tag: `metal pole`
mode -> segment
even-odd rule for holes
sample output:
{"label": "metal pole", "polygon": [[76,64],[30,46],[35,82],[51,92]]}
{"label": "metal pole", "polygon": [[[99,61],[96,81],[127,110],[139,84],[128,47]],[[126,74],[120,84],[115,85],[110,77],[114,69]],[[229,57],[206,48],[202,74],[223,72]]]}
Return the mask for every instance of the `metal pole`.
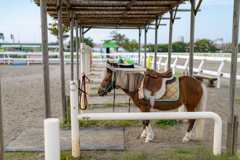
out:
{"label": "metal pole", "polygon": [[169,39],[168,54],[168,68],[167,66],[168,70],[171,69],[171,59],[172,45],[172,34],[173,20],[172,21],[173,17],[173,12],[171,9],[170,14],[170,22],[169,35]]}
{"label": "metal pole", "polygon": [[144,68],[146,68],[146,58],[147,54],[146,56],[147,48],[147,29],[145,25],[145,37],[144,44],[145,42],[144,55]]}
{"label": "metal pole", "polygon": [[191,0],[192,5],[191,6],[191,20],[190,35],[190,46],[189,61],[189,76],[191,76],[192,78],[193,74],[193,64],[194,48],[194,38],[195,22],[195,0]]}
{"label": "metal pole", "polygon": [[158,18],[156,18],[155,27],[155,48],[154,52],[155,50],[154,59],[154,69],[156,72],[157,55],[157,40],[158,26],[158,21],[157,23]]}
{"label": "metal pole", "polygon": [[4,146],[3,131],[3,127],[2,112],[2,106],[1,95],[2,97],[1,92],[1,76],[2,78],[1,73],[1,67],[0,69],[0,159],[3,160],[4,160]]}
{"label": "metal pole", "polygon": [[[81,50],[80,43],[82,43],[82,32],[81,25],[79,25],[79,36],[80,34],[79,41],[79,48],[80,46],[79,53],[80,51],[79,55],[80,53],[79,57],[80,61],[79,59],[79,68],[78,68],[81,73],[81,62],[82,64],[81,59]],[[79,79],[80,78],[78,81],[78,86],[80,87],[81,82],[81,78],[82,74],[80,73]]]}
{"label": "metal pole", "polygon": [[44,87],[45,105],[45,118],[51,118],[51,114],[50,97],[50,92],[49,75],[49,66],[48,49],[48,35],[47,18],[47,7],[46,0],[40,0],[41,18],[41,23],[42,41],[42,46],[43,64],[43,69],[44,83]]}
{"label": "metal pole", "polygon": [[76,65],[77,69],[76,67],[77,73],[77,81],[79,81],[79,46],[78,31],[78,24],[77,20],[75,20],[75,24],[76,34]]}
{"label": "metal pole", "polygon": [[139,27],[139,49],[138,60],[138,64],[140,67],[140,63],[141,53],[140,55],[141,51],[141,47],[140,49],[141,45],[141,29]]}
{"label": "metal pole", "polygon": [[73,72],[74,60],[73,62],[74,57],[73,52],[74,54],[74,48],[73,35],[73,31],[74,23],[73,12],[74,11],[70,10],[70,45],[71,59],[71,79],[69,80],[73,80],[74,76],[73,78]]}
{"label": "metal pole", "polygon": [[62,107],[63,120],[64,124],[66,122],[65,119],[67,119],[67,115],[66,112],[67,112],[66,108],[66,104],[65,100],[66,102],[65,93],[65,79],[64,64],[64,60],[65,56],[64,58],[63,45],[63,37],[62,20],[62,8],[61,1],[63,0],[57,0],[57,4],[58,20],[58,27],[59,33],[58,31],[59,36],[58,34],[59,40],[59,47],[60,63],[61,80],[61,91]]}
{"label": "metal pole", "polygon": [[77,81],[70,81],[70,92],[71,114],[71,126],[72,144],[72,156],[75,157],[79,157],[80,155],[80,151],[79,147],[80,147],[79,127],[79,123],[77,118],[78,112],[78,90]]}
{"label": "metal pole", "polygon": [[234,117],[235,99],[236,79],[237,64],[238,48],[238,44],[239,26],[239,9],[240,1],[238,0],[234,0],[234,5],[233,20],[232,39],[232,45],[231,64],[230,80],[229,101],[229,108],[228,115],[227,134],[227,138],[226,151],[232,155],[233,145],[233,135],[234,121]]}

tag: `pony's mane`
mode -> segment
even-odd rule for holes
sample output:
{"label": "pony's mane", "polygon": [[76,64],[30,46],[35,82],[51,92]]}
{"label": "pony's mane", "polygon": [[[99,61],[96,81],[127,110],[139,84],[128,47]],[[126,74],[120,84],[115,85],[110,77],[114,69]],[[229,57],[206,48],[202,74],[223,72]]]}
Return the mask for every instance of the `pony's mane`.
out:
{"label": "pony's mane", "polygon": [[[144,76],[142,73],[138,72],[129,72],[121,70],[117,70],[116,72],[115,83],[116,86],[121,88],[124,89],[131,91],[129,92],[133,92],[137,91],[140,86]],[[106,68],[102,73],[102,78],[106,78],[104,77],[108,76],[108,72]]]}

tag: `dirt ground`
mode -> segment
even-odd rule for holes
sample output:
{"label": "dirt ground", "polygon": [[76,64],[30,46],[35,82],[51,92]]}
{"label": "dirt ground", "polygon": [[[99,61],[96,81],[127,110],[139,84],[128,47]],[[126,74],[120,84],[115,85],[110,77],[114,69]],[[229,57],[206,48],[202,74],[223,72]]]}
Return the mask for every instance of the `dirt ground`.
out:
{"label": "dirt ground", "polygon": [[[43,69],[42,65],[16,66],[7,65],[5,66],[1,65],[2,91],[3,120],[4,140],[5,145],[13,139],[27,127],[43,127],[44,113],[43,73]],[[197,145],[203,145],[212,150],[213,142],[213,120],[205,120],[205,127],[203,139],[190,142],[184,145],[181,141],[186,132],[188,124],[186,122],[177,124],[177,125],[169,127],[164,130],[159,127],[152,127],[155,135],[154,142],[146,143],[139,137],[142,131],[142,127],[126,127],[124,131],[124,137],[126,149],[128,151],[143,151],[146,153],[152,153],[153,151],[168,150],[178,148],[187,149]],[[222,149],[225,150],[226,140],[226,133],[227,129],[226,127],[228,115],[229,83],[229,79],[223,78],[221,80],[221,89],[213,88],[208,88],[208,92],[207,111],[212,111],[217,113],[222,118],[223,124]],[[54,117],[62,118],[61,104],[60,71],[60,65],[50,65],[50,85],[51,89],[50,94],[51,99],[52,115]],[[70,65],[65,65],[66,94],[69,94],[70,69]],[[210,63],[206,63],[203,68],[218,68],[220,64]],[[240,98],[240,81],[237,81],[236,97]],[[236,114],[240,115],[240,103],[236,103],[235,110]],[[230,65],[226,63],[223,72],[229,73]],[[240,74],[240,64],[238,64],[238,74]],[[239,135],[238,144],[240,141],[240,131]]]}

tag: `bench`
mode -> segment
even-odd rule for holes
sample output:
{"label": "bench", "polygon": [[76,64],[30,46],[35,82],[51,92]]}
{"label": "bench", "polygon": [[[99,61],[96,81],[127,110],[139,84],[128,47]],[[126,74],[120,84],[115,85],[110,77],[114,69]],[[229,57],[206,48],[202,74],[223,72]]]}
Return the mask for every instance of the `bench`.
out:
{"label": "bench", "polygon": [[200,74],[194,74],[193,77],[194,77],[200,81],[203,82],[203,79],[208,79],[207,86],[208,87],[216,87],[214,85],[214,81],[217,81],[217,77],[213,77]]}

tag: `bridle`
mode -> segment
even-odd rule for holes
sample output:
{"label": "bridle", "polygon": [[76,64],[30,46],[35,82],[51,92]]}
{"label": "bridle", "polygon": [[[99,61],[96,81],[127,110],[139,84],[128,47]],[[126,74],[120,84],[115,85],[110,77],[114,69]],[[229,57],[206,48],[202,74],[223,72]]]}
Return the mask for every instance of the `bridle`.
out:
{"label": "bridle", "polygon": [[[113,79],[112,79],[112,82],[111,85],[108,84],[110,83],[110,80],[107,85],[108,87],[104,88],[100,86],[101,89],[106,93],[108,93],[108,90],[112,87],[113,90],[113,87],[114,87],[114,83],[115,83],[115,74],[117,73],[115,71],[113,75],[114,75]],[[108,75],[111,76],[111,74]],[[109,86],[108,85],[109,85]]]}

